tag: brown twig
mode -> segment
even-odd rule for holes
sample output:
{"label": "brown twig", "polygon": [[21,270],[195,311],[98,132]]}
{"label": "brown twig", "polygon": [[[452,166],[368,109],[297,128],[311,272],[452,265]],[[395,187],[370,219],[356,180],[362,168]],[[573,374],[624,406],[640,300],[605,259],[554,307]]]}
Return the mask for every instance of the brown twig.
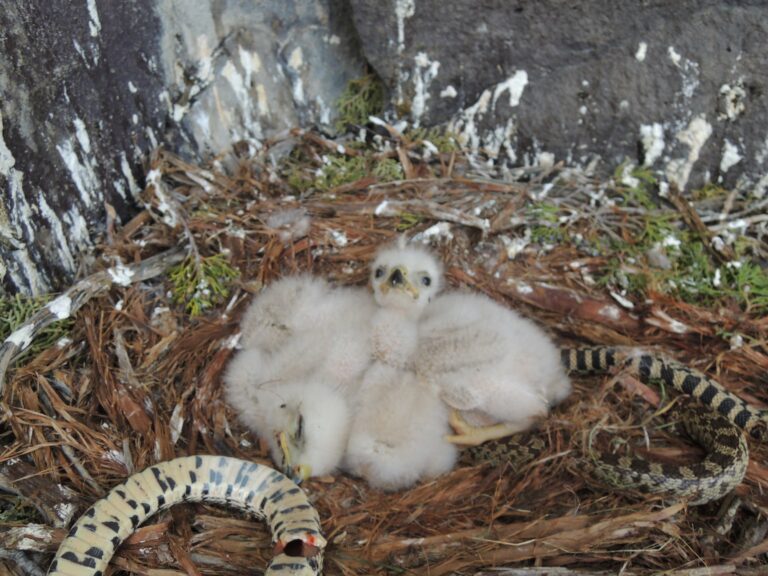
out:
{"label": "brown twig", "polygon": [[[97,495],[102,496],[105,494],[104,488],[97,482],[94,479],[77,456],[75,452],[69,444],[62,443],[59,447],[67,459],[77,472],[78,476],[86,483],[90,486]],[[39,384],[38,393],[45,412],[49,417],[54,417],[55,413],[50,397],[51,391],[42,375],[38,375],[38,380]]]}
{"label": "brown twig", "polygon": [[702,221],[696,209],[682,196],[680,192],[674,184],[670,184],[670,189],[668,199],[678,211],[685,222],[702,240],[704,244],[715,259],[722,263],[734,260],[735,255],[731,247],[724,244],[716,248],[713,242],[714,235]]}
{"label": "brown twig", "polygon": [[147,280],[163,273],[171,266],[181,261],[185,251],[181,248],[173,248],[165,252],[151,257],[139,263],[126,266],[121,264],[93,274],[78,282],[54,300],[50,302],[36,313],[26,322],[14,331],[0,347],[0,396],[3,392],[6,371],[15,358],[30,346],[36,335],[43,329],[57,321],[70,317],[92,298],[108,290],[113,284],[126,285]]}

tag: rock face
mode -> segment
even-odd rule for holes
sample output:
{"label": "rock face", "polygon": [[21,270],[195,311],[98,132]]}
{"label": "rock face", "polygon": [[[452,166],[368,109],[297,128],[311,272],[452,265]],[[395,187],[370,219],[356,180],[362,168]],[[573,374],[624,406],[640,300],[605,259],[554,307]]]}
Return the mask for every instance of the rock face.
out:
{"label": "rock face", "polygon": [[169,0],[64,0],[6,2],[0,12],[0,276],[4,290],[37,293],[66,285],[77,272],[83,257],[105,228],[108,203],[125,219],[135,207],[148,152],[159,143],[194,160],[227,150],[234,141],[245,140],[257,147],[264,138],[290,127],[332,122],[334,103],[349,79],[363,75],[366,58],[390,88],[393,108],[419,125],[446,123],[473,149],[505,165],[558,161],[584,165],[598,155],[609,170],[627,158],[686,188],[698,186],[709,180],[764,195],[768,184],[768,50],[768,8],[763,1],[681,0],[677,2],[519,0],[266,0],[256,3],[239,0],[176,2]]}
{"label": "rock face", "polygon": [[245,140],[257,146],[264,137],[289,127],[331,121],[333,104],[349,79],[363,75],[363,64],[348,10],[336,0],[244,2],[232,1],[172,2],[165,0],[73,0],[51,3],[39,0],[7,3],[0,12],[2,51],[0,55],[0,273],[5,291],[39,293],[64,285],[75,275],[82,257],[106,226],[106,201],[124,218],[131,213],[142,185],[143,163],[153,147],[161,143],[194,158],[224,151],[235,141]]}
{"label": "rock face", "polygon": [[768,185],[768,51],[764,48],[768,30],[768,6],[762,1],[731,2],[686,0],[675,2],[600,1],[526,0],[458,0],[449,4],[436,0],[350,0],[365,56],[391,90],[394,105],[414,121],[426,125],[446,123],[474,149],[484,149],[490,157],[513,164],[555,160],[584,164],[599,155],[610,170],[626,159],[647,166],[682,188],[698,187],[708,180],[728,186],[738,185],[763,196]]}
{"label": "rock face", "polygon": [[0,198],[0,249],[5,287],[36,293],[50,288],[55,281],[74,274],[78,265],[78,255],[90,247],[92,230],[105,226],[105,199],[123,212],[138,192],[136,162],[162,130],[163,121],[156,59],[148,49],[160,34],[157,18],[145,18],[146,2],[125,3],[121,9],[99,13],[92,2],[61,3],[8,3],[0,13],[0,26],[3,30],[3,55],[0,59],[0,113],[2,128],[0,143],[0,181],[4,193]]}

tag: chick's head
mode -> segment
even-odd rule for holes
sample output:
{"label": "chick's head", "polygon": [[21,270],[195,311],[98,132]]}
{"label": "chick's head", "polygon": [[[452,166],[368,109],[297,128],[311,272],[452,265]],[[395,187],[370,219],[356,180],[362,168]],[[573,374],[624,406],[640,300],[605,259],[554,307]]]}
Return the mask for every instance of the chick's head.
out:
{"label": "chick's head", "polygon": [[399,244],[393,247],[388,247],[379,251],[371,266],[371,282],[375,299],[379,306],[399,309],[418,316],[427,304],[441,289],[443,280],[441,264],[437,258],[424,248]]}
{"label": "chick's head", "polygon": [[275,431],[274,445],[276,449],[275,460],[286,475],[298,483],[311,477],[330,474],[339,466],[347,440],[346,434],[349,416],[345,402],[339,398],[334,390],[328,389],[321,395],[310,386],[307,390],[306,396],[300,403],[285,403],[280,405],[282,427]]}

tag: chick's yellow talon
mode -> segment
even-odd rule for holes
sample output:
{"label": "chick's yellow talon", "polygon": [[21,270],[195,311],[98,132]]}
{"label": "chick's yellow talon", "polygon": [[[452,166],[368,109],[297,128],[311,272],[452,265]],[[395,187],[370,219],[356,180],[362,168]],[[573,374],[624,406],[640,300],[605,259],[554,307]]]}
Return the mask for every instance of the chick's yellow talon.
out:
{"label": "chick's yellow talon", "polygon": [[470,425],[468,424],[459,411],[454,409],[455,410],[451,410],[449,417],[449,423],[452,429],[453,429],[457,436],[459,436],[471,433],[475,429]]}
{"label": "chick's yellow talon", "polygon": [[464,446],[476,446],[490,440],[497,440],[518,433],[527,428],[527,425],[513,424],[502,423],[488,426],[476,427],[469,424],[466,421],[458,411],[452,410],[449,417],[449,422],[456,434],[443,436],[445,440],[451,443]]}

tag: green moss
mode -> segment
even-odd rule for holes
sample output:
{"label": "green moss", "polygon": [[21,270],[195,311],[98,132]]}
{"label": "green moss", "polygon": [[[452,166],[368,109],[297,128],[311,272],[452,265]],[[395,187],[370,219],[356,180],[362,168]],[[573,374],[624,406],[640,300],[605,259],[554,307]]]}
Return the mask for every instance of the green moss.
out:
{"label": "green moss", "polygon": [[380,115],[384,108],[386,93],[383,83],[374,74],[370,74],[350,81],[337,102],[338,118],[336,124],[337,131],[345,131],[349,125],[357,126],[366,124],[370,115]]}
{"label": "green moss", "polygon": [[404,175],[402,167],[400,163],[393,159],[384,159],[375,163],[373,169],[373,174],[379,182],[389,182],[402,179]]}
{"label": "green moss", "polygon": [[568,238],[565,228],[559,223],[559,207],[553,204],[542,202],[532,204],[526,208],[526,218],[530,223],[531,241],[542,244],[557,244],[565,242]]}
{"label": "green moss", "polygon": [[[327,191],[331,189],[358,181],[369,176],[373,176],[380,182],[387,182],[402,179],[403,175],[402,165],[395,160],[387,158],[383,159],[377,159],[371,154],[351,156],[338,155],[328,157],[326,163],[320,168],[319,172],[309,184],[321,191]],[[295,175],[292,180],[289,175],[289,182],[297,181],[303,186],[307,185],[303,175]]]}
{"label": "green moss", "polygon": [[412,213],[404,212],[400,214],[400,219],[396,226],[396,230],[401,231],[399,232],[405,231],[415,226],[421,222],[424,219],[418,215]]}
{"label": "green moss", "polygon": [[734,293],[734,297],[740,300],[743,306],[752,312],[764,315],[768,312],[768,272],[758,265],[751,262],[745,262],[741,266],[724,268],[723,276],[726,284]]}
{"label": "green moss", "polygon": [[[23,324],[35,313],[53,299],[55,295],[46,295],[39,297],[30,297],[17,294],[0,298],[0,342],[4,341],[9,335]],[[70,333],[74,322],[71,317],[63,320],[55,322],[44,329],[38,334],[25,355],[34,355],[48,348]]]}
{"label": "green moss", "polygon": [[291,187],[301,193],[303,193],[313,186],[314,182],[314,177],[310,174],[308,172],[307,168],[297,163],[290,162],[286,166],[287,171],[286,180]]}
{"label": "green moss", "polygon": [[691,195],[694,200],[702,200],[726,196],[729,192],[728,190],[716,184],[709,182],[701,188],[691,192]]}
{"label": "green moss", "polygon": [[437,148],[439,152],[446,153],[457,151],[460,149],[456,135],[442,127],[425,128],[421,127],[409,130],[406,135],[410,142],[418,143],[428,141]]}
{"label": "green moss", "polygon": [[634,167],[631,173],[632,176],[640,181],[642,187],[647,190],[654,187],[658,185],[657,178],[654,176],[652,171],[647,167]]}
{"label": "green moss", "polygon": [[404,118],[410,115],[412,110],[412,103],[408,100],[404,100],[401,102],[395,104],[395,111],[396,115],[400,118]]}
{"label": "green moss", "polygon": [[730,301],[737,304],[743,309],[762,314],[768,313],[768,272],[757,264],[747,261],[716,267],[702,242],[698,240],[684,242],[681,247],[681,255],[676,263],[675,275],[670,278],[677,286],[676,291],[684,300],[699,304],[712,304]]}
{"label": "green moss", "polygon": [[624,266],[622,259],[612,259],[607,267],[606,274],[600,278],[599,283],[606,286],[618,286],[629,294],[641,296],[645,296],[653,282],[653,278],[651,274],[645,270],[634,266]]}
{"label": "green moss", "polygon": [[557,205],[545,202],[536,202],[538,203],[533,203],[526,208],[526,214],[527,218],[538,222],[544,222],[552,224],[557,224],[559,219],[559,213],[560,209]]}
{"label": "green moss", "polygon": [[614,181],[616,186],[616,190],[622,197],[626,205],[637,205],[650,210],[657,208],[657,204],[653,200],[652,195],[657,186],[657,180],[651,171],[645,167],[634,167],[629,174],[639,182],[634,186],[629,186],[622,183],[624,172],[627,166],[626,162],[618,166],[614,172]]}
{"label": "green moss", "polygon": [[566,238],[564,232],[561,228],[554,226],[531,226],[531,240],[536,243],[541,244],[561,244]]}
{"label": "green moss", "polygon": [[192,255],[175,267],[169,272],[174,302],[184,305],[187,312],[192,316],[197,316],[214,306],[220,303],[229,295],[231,283],[240,274],[229,263],[225,255],[221,254],[201,258],[198,264]]}
{"label": "green moss", "polygon": [[0,522],[7,523],[19,523],[26,524],[40,522],[40,516],[37,510],[31,505],[26,502],[24,498],[20,497],[9,496],[0,500]]}
{"label": "green moss", "polygon": [[761,248],[760,242],[755,238],[747,236],[739,236],[734,241],[733,248],[736,258],[741,259],[747,258],[751,255],[757,254]]}
{"label": "green moss", "polygon": [[676,226],[677,215],[670,212],[657,212],[644,215],[644,227],[641,237],[641,244],[643,249],[647,250],[655,245],[673,237],[677,239],[680,233]]}
{"label": "green moss", "polygon": [[[705,239],[700,238],[696,233],[681,227],[681,216],[673,210],[660,206],[655,195],[657,183],[652,173],[645,168],[634,168],[630,174],[639,181],[634,187],[620,183],[627,164],[623,164],[614,171],[615,189],[624,208],[629,208],[623,220],[614,225],[614,235],[596,233],[598,227],[585,234],[590,250],[608,257],[605,266],[594,274],[598,284],[624,290],[630,295],[643,297],[655,292],[670,294],[692,304],[710,307],[722,305],[739,307],[745,310],[765,314],[768,310],[768,272],[749,258],[748,254],[755,254],[755,239],[741,236],[734,244],[734,251],[739,262],[724,266],[714,261]],[[533,239],[553,243],[569,237],[560,233],[562,226],[555,227],[559,216],[557,206],[539,202],[529,208],[528,215],[532,222]],[[651,251],[662,251],[669,264],[668,268],[655,266],[648,260]],[[710,184],[697,193],[702,197],[721,196],[729,192]]]}
{"label": "green moss", "polygon": [[[645,296],[652,287],[654,291],[672,294],[687,302],[701,306],[736,305],[745,310],[762,314],[768,313],[768,271],[748,259],[730,265],[720,266],[713,262],[712,257],[705,244],[692,233],[685,231],[673,231],[681,242],[678,248],[668,248],[667,254],[672,267],[668,270],[653,268],[647,264],[647,254],[651,247],[668,234],[672,219],[657,218],[646,232],[642,241],[634,244],[614,242],[612,252],[615,256],[610,259],[598,278],[599,285],[619,286],[632,294]],[[627,266],[626,262],[636,262]]]}
{"label": "green moss", "polygon": [[330,156],[327,163],[322,167],[319,174],[314,181],[314,186],[321,191],[325,191],[363,179],[369,174],[367,161],[365,156]]}
{"label": "green moss", "polygon": [[714,273],[715,269],[703,244],[699,241],[690,241],[686,237],[686,241],[681,244],[680,256],[675,260],[673,274],[668,274],[667,278],[671,283],[671,290],[688,302],[697,303],[711,303],[713,298],[717,297],[720,291],[713,285]]}

